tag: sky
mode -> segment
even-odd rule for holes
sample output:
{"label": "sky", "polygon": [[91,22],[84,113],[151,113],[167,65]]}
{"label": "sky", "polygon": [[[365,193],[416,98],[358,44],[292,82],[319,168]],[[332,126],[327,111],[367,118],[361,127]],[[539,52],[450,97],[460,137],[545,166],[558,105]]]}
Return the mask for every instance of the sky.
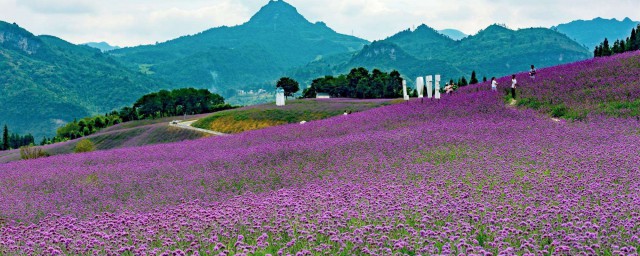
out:
{"label": "sky", "polygon": [[[383,39],[400,31],[426,24],[437,29],[453,28],[472,35],[494,23],[505,24],[508,28],[548,27],[578,19],[590,20],[596,17],[640,20],[640,0],[500,0],[286,0],[311,22],[322,21],[339,33],[350,34],[372,41]],[[269,0],[0,0],[0,20],[17,24],[35,34],[53,35],[76,44],[105,41],[113,45],[130,46],[162,42],[185,35],[197,33],[213,27],[239,25],[249,20]]]}

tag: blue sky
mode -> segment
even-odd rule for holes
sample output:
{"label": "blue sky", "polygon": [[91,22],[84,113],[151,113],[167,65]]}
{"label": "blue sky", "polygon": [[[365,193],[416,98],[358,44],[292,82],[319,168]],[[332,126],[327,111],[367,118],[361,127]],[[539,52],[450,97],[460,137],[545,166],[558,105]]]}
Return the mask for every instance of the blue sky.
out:
{"label": "blue sky", "polygon": [[[424,23],[437,29],[456,28],[470,35],[493,23],[502,23],[513,29],[531,27],[548,27],[578,19],[591,19],[597,17],[621,19],[628,16],[634,20],[640,20],[640,0],[544,0],[526,1],[504,0],[436,0],[287,0],[303,15],[312,22],[323,21],[330,27],[341,33],[350,34],[370,40],[383,39],[395,33]],[[196,33],[214,27],[225,25],[230,26],[244,23],[269,0],[109,0],[105,1],[87,0],[0,0],[0,21],[15,22],[36,34],[48,34],[57,36],[74,43],[94,41],[103,41],[122,46],[131,46],[166,41],[183,35]]]}

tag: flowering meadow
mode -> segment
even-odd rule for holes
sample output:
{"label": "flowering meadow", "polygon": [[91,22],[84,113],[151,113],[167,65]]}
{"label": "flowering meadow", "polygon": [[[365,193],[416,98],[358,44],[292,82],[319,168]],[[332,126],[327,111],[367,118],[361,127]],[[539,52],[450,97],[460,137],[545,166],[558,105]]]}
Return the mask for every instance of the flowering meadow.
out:
{"label": "flowering meadow", "polygon": [[[640,116],[640,51],[635,51],[604,58],[596,58],[575,63],[538,70],[535,80],[530,79],[528,73],[517,74],[519,100],[518,104],[534,108],[558,117],[566,117],[570,119],[587,119],[590,114],[606,114],[610,116],[623,117]],[[511,86],[511,76],[498,79],[500,87],[507,88]],[[490,82],[480,85],[489,90]]]}
{"label": "flowering meadow", "polygon": [[285,106],[277,106],[274,104],[266,104],[250,106],[231,110],[218,112],[199,120],[193,124],[194,127],[232,134],[286,124],[325,119],[334,116],[341,115],[346,112],[358,112],[381,106],[392,104],[395,100],[385,99],[369,99],[365,100],[342,98],[333,98],[329,99],[307,99],[291,100],[287,101]]}
{"label": "flowering meadow", "polygon": [[539,255],[637,255],[640,248],[640,123],[634,118],[592,117],[589,122],[554,121],[536,111],[505,106],[501,94],[487,91],[473,92],[469,91],[438,100],[413,101],[303,124],[293,124],[219,137],[211,137],[193,141],[46,158],[0,165],[0,254],[145,255]]}

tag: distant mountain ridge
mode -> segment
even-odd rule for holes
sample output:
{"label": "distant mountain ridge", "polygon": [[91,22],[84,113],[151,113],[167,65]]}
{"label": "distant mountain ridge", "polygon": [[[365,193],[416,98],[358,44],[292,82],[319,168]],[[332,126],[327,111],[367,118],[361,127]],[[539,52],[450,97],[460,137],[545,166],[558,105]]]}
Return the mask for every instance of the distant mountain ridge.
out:
{"label": "distant mountain ridge", "polygon": [[617,19],[604,19],[599,17],[591,20],[578,20],[563,24],[558,25],[550,28],[564,34],[590,49],[591,51],[605,39],[603,38],[608,38],[609,42],[613,42],[617,39],[624,39],[629,36],[631,30],[637,26],[640,22],[638,21],[633,21],[628,17],[619,22]]}
{"label": "distant mountain ridge", "polygon": [[454,29],[446,29],[442,30],[438,30],[439,33],[449,37],[454,40],[460,40],[468,36],[469,36],[461,31]]}
{"label": "distant mountain ridge", "polygon": [[32,133],[38,142],[43,136],[55,135],[55,128],[76,118],[102,113],[130,104],[143,94],[157,90],[163,87],[169,87],[168,83],[152,79],[142,74],[130,70],[96,49],[72,44],[53,36],[36,36],[17,25],[0,21],[0,103],[0,125],[7,124],[12,131],[22,134]]}
{"label": "distant mountain ridge", "polygon": [[288,70],[328,55],[357,51],[370,42],[363,39],[337,33],[321,22],[311,23],[298,13],[295,7],[283,1],[270,1],[247,22],[239,26],[213,28],[194,35],[186,36],[155,45],[124,48],[108,52],[114,57],[135,69],[142,65],[148,66],[153,75],[184,86],[207,88],[224,95],[236,89],[245,89],[249,86],[271,88],[274,82]]}
{"label": "distant mountain ridge", "polygon": [[82,44],[87,46],[101,50],[103,52],[111,51],[112,50],[118,49],[122,48],[118,46],[113,46],[109,44],[106,42],[91,42]]}
{"label": "distant mountain ridge", "polygon": [[465,38],[459,41],[454,40],[425,25],[421,25],[414,30],[404,30],[384,40],[375,42],[365,48],[357,54],[349,56],[336,56],[330,59],[313,62],[292,72],[295,77],[303,81],[307,81],[314,78],[314,73],[305,70],[315,70],[319,72],[327,72],[334,75],[347,72],[350,68],[363,66],[369,69],[377,68],[385,70],[398,69],[411,85],[416,77],[431,74],[441,74],[443,82],[464,76],[468,79],[472,71],[476,71],[480,80],[484,76],[502,76],[528,70],[530,64],[534,64],[539,68],[552,66],[586,59],[592,56],[590,51],[564,35],[549,29],[542,28],[522,29],[515,31],[499,25],[492,25],[474,35]]}

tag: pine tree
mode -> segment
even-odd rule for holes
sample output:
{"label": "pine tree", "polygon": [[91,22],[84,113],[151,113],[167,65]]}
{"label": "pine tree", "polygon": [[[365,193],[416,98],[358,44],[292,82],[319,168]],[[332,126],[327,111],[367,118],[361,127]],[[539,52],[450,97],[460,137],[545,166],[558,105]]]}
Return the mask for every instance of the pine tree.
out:
{"label": "pine tree", "polygon": [[461,84],[458,86],[464,86],[468,85],[468,83],[465,77],[463,76],[461,79]]}
{"label": "pine tree", "polygon": [[632,49],[633,51],[638,50],[640,50],[640,24],[639,24],[636,29],[635,32],[635,40],[634,40]]}
{"label": "pine tree", "polygon": [[483,76],[483,82],[487,82],[487,77],[485,76]]}
{"label": "pine tree", "polygon": [[470,80],[470,84],[477,84],[478,82],[478,80],[476,76],[476,72],[474,71],[472,71],[471,79]]}
{"label": "pine tree", "polygon": [[612,54],[615,54],[620,53],[620,41],[618,40],[616,40],[613,45],[612,50]]}
{"label": "pine tree", "polygon": [[601,55],[600,46],[596,46],[594,50],[594,57],[601,57]]}
{"label": "pine tree", "polygon": [[606,38],[605,38],[603,43],[602,50],[602,56],[610,56],[611,54],[611,50],[608,39]]}
{"label": "pine tree", "polygon": [[634,51],[635,49],[634,50],[636,39],[636,34],[637,32],[635,28],[633,29],[632,29],[630,37],[628,39],[627,45],[628,51]]}
{"label": "pine tree", "polygon": [[628,50],[626,48],[625,40],[621,40],[620,43],[619,48],[620,53],[622,53]]}
{"label": "pine tree", "polygon": [[2,150],[8,150],[9,148],[9,133],[7,125],[5,125],[3,130],[2,145]]}

